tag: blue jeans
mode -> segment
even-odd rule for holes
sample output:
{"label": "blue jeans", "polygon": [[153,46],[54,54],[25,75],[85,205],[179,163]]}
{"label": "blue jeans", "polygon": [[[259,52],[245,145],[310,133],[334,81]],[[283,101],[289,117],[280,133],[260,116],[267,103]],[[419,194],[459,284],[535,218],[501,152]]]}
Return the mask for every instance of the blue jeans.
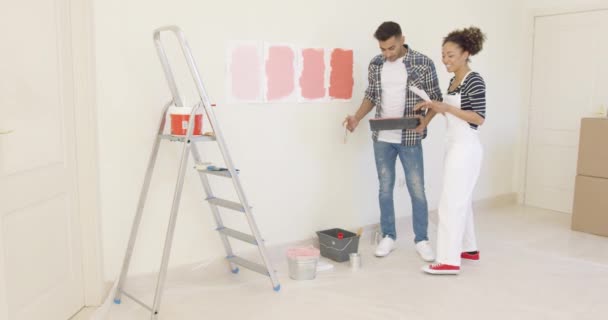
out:
{"label": "blue jeans", "polygon": [[413,226],[415,237],[414,242],[428,240],[427,232],[428,224],[428,209],[424,186],[423,152],[421,142],[413,146],[407,146],[379,141],[374,142],[374,150],[379,182],[379,202],[381,214],[380,224],[383,235],[396,239],[395,216],[393,196],[395,180],[396,159],[398,155],[404,170],[407,187],[411,198]]}

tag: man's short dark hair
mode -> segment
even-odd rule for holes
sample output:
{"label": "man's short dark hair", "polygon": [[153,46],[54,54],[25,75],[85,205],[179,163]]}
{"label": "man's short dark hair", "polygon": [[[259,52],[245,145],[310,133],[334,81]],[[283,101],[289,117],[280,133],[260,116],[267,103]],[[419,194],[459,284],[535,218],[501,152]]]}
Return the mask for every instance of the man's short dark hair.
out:
{"label": "man's short dark hair", "polygon": [[386,21],[388,22],[383,22],[377,29],[374,34],[374,36],[377,40],[381,41],[385,41],[389,39],[394,36],[397,37],[403,36],[402,35],[401,27],[397,23],[390,21]]}

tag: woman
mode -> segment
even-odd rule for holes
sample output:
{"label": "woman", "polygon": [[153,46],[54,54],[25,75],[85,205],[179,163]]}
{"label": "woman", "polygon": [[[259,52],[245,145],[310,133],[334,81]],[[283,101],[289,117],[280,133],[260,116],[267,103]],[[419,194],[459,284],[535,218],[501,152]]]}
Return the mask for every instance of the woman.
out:
{"label": "woman", "polygon": [[424,272],[431,274],[459,274],[461,259],[479,260],[479,255],[474,232],[472,205],[472,193],[479,175],[482,158],[482,149],[477,130],[485,121],[485,82],[479,74],[470,70],[470,57],[481,51],[485,36],[479,28],[471,27],[449,33],[443,40],[442,53],[442,60],[449,72],[454,73],[454,77],[450,81],[449,88],[443,102],[433,101],[418,103],[416,109],[429,109],[426,117],[429,121],[437,112],[443,114],[447,121],[447,149],[445,163],[444,182],[438,210],[439,219],[436,262],[423,268]]}

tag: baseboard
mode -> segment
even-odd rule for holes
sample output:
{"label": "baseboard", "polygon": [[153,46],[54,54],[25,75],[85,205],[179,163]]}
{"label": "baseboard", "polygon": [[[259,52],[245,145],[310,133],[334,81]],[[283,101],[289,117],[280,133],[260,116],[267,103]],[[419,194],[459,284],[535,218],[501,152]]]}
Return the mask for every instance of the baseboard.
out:
{"label": "baseboard", "polygon": [[514,205],[518,203],[518,194],[514,192],[513,193],[509,193],[495,196],[474,201],[473,206],[476,209],[490,209],[507,206]]}
{"label": "baseboard", "polygon": [[[518,204],[518,194],[514,192],[512,193],[503,194],[477,200],[472,203],[475,210],[485,210]],[[362,226],[358,228],[348,229],[351,231],[355,232],[361,227],[363,231],[359,242],[365,241],[372,242],[372,237],[376,237],[375,233],[379,230],[379,223],[375,223]],[[315,236],[304,240],[287,242],[279,245],[284,248],[291,247],[306,246],[311,245],[319,247],[318,238]],[[437,224],[438,220],[437,209],[433,210],[429,210],[429,221],[432,223]],[[395,218],[397,223],[410,223],[411,219],[411,215],[399,217]]]}
{"label": "baseboard", "polygon": [[[474,201],[473,205],[476,210],[484,210],[517,204],[517,193],[508,193]],[[277,260],[283,258],[286,250],[290,247],[295,247],[312,245],[319,248],[318,237],[315,235],[309,238],[301,240],[284,242],[272,245],[273,249],[270,254]],[[362,228],[362,234],[359,241],[368,243],[373,242],[373,238],[379,229],[379,223],[375,223],[362,226],[358,228],[347,229],[356,233],[359,228]],[[437,224],[437,210],[429,210],[429,222]],[[411,215],[396,218],[396,223],[411,223]],[[109,295],[114,282],[105,282],[105,297]],[[257,250],[252,249],[246,250],[242,254],[257,254]],[[156,275],[156,273],[137,274],[136,276],[142,276]]]}

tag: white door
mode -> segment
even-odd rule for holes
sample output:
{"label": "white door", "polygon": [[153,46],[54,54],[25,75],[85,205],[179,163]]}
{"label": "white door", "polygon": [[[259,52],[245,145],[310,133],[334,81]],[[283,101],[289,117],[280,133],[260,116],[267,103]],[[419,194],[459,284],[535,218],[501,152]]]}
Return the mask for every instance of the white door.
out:
{"label": "white door", "polygon": [[21,0],[4,2],[0,10],[0,130],[0,180],[0,320],[66,320],[84,305],[81,237],[77,211],[75,169],[74,97],[70,35],[68,0]]}
{"label": "white door", "polygon": [[602,105],[608,106],[608,46],[603,36],[608,30],[608,10],[537,17],[535,23],[533,68],[527,166],[525,204],[570,213],[572,208],[578,151],[579,130],[581,118],[593,115]]}

